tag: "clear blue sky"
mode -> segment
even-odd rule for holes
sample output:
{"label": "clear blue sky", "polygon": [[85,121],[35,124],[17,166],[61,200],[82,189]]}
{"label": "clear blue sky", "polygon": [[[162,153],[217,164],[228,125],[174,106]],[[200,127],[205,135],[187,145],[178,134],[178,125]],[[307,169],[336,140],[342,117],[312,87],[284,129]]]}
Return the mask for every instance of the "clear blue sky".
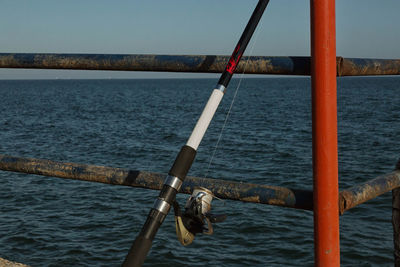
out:
{"label": "clear blue sky", "polygon": [[[2,0],[0,12],[0,52],[11,53],[84,53],[145,54],[230,54],[247,22],[257,2],[256,0],[127,0],[121,1],[99,0]],[[348,57],[391,58],[400,58],[400,26],[399,22],[400,0],[336,0],[337,26],[337,55]],[[248,55],[254,42],[253,55],[278,56],[298,56],[310,54],[310,45],[309,0],[271,0],[247,53]],[[170,77],[170,74],[82,71],[10,70],[0,69],[0,79],[11,78],[90,78],[127,77]],[[186,77],[182,74],[174,74],[178,77]]]}

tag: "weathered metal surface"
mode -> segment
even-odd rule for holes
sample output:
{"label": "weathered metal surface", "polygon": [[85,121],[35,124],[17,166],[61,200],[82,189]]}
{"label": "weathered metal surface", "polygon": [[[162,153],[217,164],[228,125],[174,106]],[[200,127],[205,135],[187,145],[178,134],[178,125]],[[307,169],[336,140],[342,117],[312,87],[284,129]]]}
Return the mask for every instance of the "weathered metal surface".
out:
{"label": "weathered metal surface", "polygon": [[[196,72],[221,73],[224,69],[229,59],[229,56],[206,55],[117,55],[95,54],[22,54],[0,53],[0,68],[21,68],[52,69],[70,69],[93,70],[143,71],[174,72]],[[245,73],[252,74],[274,74],[307,75],[310,73],[310,61],[309,57],[269,57],[254,56],[243,58],[237,69],[238,73],[242,73],[246,64]]]}
{"label": "weathered metal surface", "polygon": [[[230,56],[212,55],[158,55],[134,54],[130,55],[106,54],[57,54],[9,53],[0,53],[0,68],[53,69],[107,70],[122,71],[145,71],[168,72],[222,73]],[[245,70],[246,74],[302,75],[310,75],[310,57],[281,57],[251,56],[249,57],[244,57],[238,66],[237,72],[241,73]],[[337,76],[387,75],[400,75],[400,59],[370,59],[348,58],[337,57]]]}
{"label": "weathered metal surface", "polygon": [[358,76],[379,75],[400,75],[400,59],[373,59],[351,58],[343,58],[343,61],[341,62],[340,71],[338,72],[338,76]]}
{"label": "weathered metal surface", "polygon": [[[56,177],[104,183],[108,184],[121,185],[151,189],[160,190],[164,182],[165,175],[159,173],[155,173],[117,168],[73,163],[65,163],[41,159],[22,158],[5,155],[0,155],[0,170],[17,172]],[[199,186],[207,188],[213,192],[219,198],[274,205],[308,210],[312,210],[312,191],[298,190],[281,187],[264,185],[260,185],[215,179],[192,177],[188,176],[182,184],[181,193],[191,194],[194,188]]]}
{"label": "weathered metal surface", "polygon": [[15,262],[10,261],[2,258],[0,258],[0,267],[30,267],[27,265]]}
{"label": "weathered metal surface", "polygon": [[350,209],[376,197],[392,190],[400,186],[400,170],[396,170],[391,173],[383,175],[359,185],[357,185],[339,193],[339,211],[341,215],[346,211]]}
{"label": "weathered metal surface", "polygon": [[[0,53],[0,68],[53,69],[107,70],[122,71],[145,71],[168,72],[180,72],[221,73],[229,59],[229,56],[215,55],[178,55],[124,54],[53,54],[49,53],[45,54],[19,53]],[[302,75],[310,75],[310,57],[280,57],[252,56],[243,58],[239,64],[236,72],[241,73],[245,70],[246,74]],[[387,75],[400,75],[400,59],[370,59],[348,58],[337,57],[337,76]]]}
{"label": "weathered metal surface", "polygon": [[[400,267],[400,188],[395,188],[397,189],[392,190],[392,221],[393,231],[394,251],[394,262],[396,267]],[[400,172],[400,158],[396,165],[396,170]]]}
{"label": "weathered metal surface", "polygon": [[[157,190],[161,189],[165,178],[164,174],[142,171],[74,163],[65,163],[41,159],[23,158],[4,155],[0,155],[0,170],[26,173],[47,176],[104,183],[107,184],[122,185]],[[312,191],[286,188],[282,187],[238,182],[215,179],[194,177],[188,176],[182,185],[180,193],[191,194],[194,188],[200,186],[210,189],[219,198],[226,199],[288,207],[309,210],[313,209],[313,200]],[[390,191],[400,186],[400,166],[396,171],[376,178],[359,185],[350,188],[339,193],[339,212],[341,215],[346,211],[359,205],[380,195]]]}
{"label": "weathered metal surface", "polygon": [[394,259],[395,265],[396,267],[400,267],[400,188],[395,188],[397,189],[392,190],[392,219],[393,231],[394,251]]}

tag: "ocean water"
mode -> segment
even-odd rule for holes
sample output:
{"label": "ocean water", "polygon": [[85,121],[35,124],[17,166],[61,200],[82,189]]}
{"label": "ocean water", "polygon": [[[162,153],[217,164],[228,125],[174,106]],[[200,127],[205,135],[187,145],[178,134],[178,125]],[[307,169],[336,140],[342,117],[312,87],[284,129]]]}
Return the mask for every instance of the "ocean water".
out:
{"label": "ocean water", "polygon": [[[171,79],[167,80],[40,80],[0,81],[0,153],[16,156],[49,159],[57,161],[91,164],[167,173],[181,146],[185,143],[215,84],[216,79]],[[0,171],[0,257],[35,266],[120,266],[137,234],[141,228],[158,192],[149,190]],[[239,80],[233,81],[200,147],[189,175],[304,189],[312,189],[312,155],[310,85],[310,78],[243,79],[221,138],[213,158],[213,153]],[[168,216],[157,235],[144,266],[313,266],[313,221],[312,212],[259,204],[245,203],[227,200],[223,202],[213,201],[215,213],[228,213],[228,219],[215,227],[215,233],[211,236],[198,235],[191,246],[182,247],[176,239],[172,213]],[[343,189],[392,171],[400,155],[400,78],[396,77],[338,78],[339,187]],[[391,220],[391,194],[387,193],[346,213],[340,219],[342,266],[393,266],[393,242]],[[178,199],[183,205],[188,195],[179,195]]]}

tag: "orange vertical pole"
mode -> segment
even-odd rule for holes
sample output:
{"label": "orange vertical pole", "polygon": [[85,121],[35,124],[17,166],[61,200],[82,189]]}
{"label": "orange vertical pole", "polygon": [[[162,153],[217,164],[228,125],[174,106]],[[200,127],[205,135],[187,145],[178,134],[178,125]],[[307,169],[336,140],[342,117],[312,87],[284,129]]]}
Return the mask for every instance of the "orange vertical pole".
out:
{"label": "orange vertical pole", "polygon": [[314,198],[314,233],[315,255],[315,266],[340,266],[339,225],[338,186],[337,130],[337,107],[336,84],[336,44],[335,21],[335,0],[311,0],[311,49],[312,61],[311,65],[312,83],[312,102],[313,156]]}

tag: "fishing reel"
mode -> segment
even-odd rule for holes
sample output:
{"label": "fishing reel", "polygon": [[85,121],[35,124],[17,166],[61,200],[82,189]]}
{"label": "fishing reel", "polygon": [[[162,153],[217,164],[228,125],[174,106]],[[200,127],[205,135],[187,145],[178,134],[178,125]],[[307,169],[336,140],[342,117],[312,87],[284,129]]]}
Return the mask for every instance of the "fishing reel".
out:
{"label": "fishing reel", "polygon": [[213,234],[213,228],[212,224],[222,222],[226,219],[227,215],[215,215],[210,213],[212,200],[214,196],[210,190],[202,187],[196,187],[186,203],[184,212],[181,211],[178,203],[174,200],[173,207],[174,207],[176,231],[178,239],[182,245],[186,246],[192,243],[195,237],[195,235],[200,233],[209,235]]}

